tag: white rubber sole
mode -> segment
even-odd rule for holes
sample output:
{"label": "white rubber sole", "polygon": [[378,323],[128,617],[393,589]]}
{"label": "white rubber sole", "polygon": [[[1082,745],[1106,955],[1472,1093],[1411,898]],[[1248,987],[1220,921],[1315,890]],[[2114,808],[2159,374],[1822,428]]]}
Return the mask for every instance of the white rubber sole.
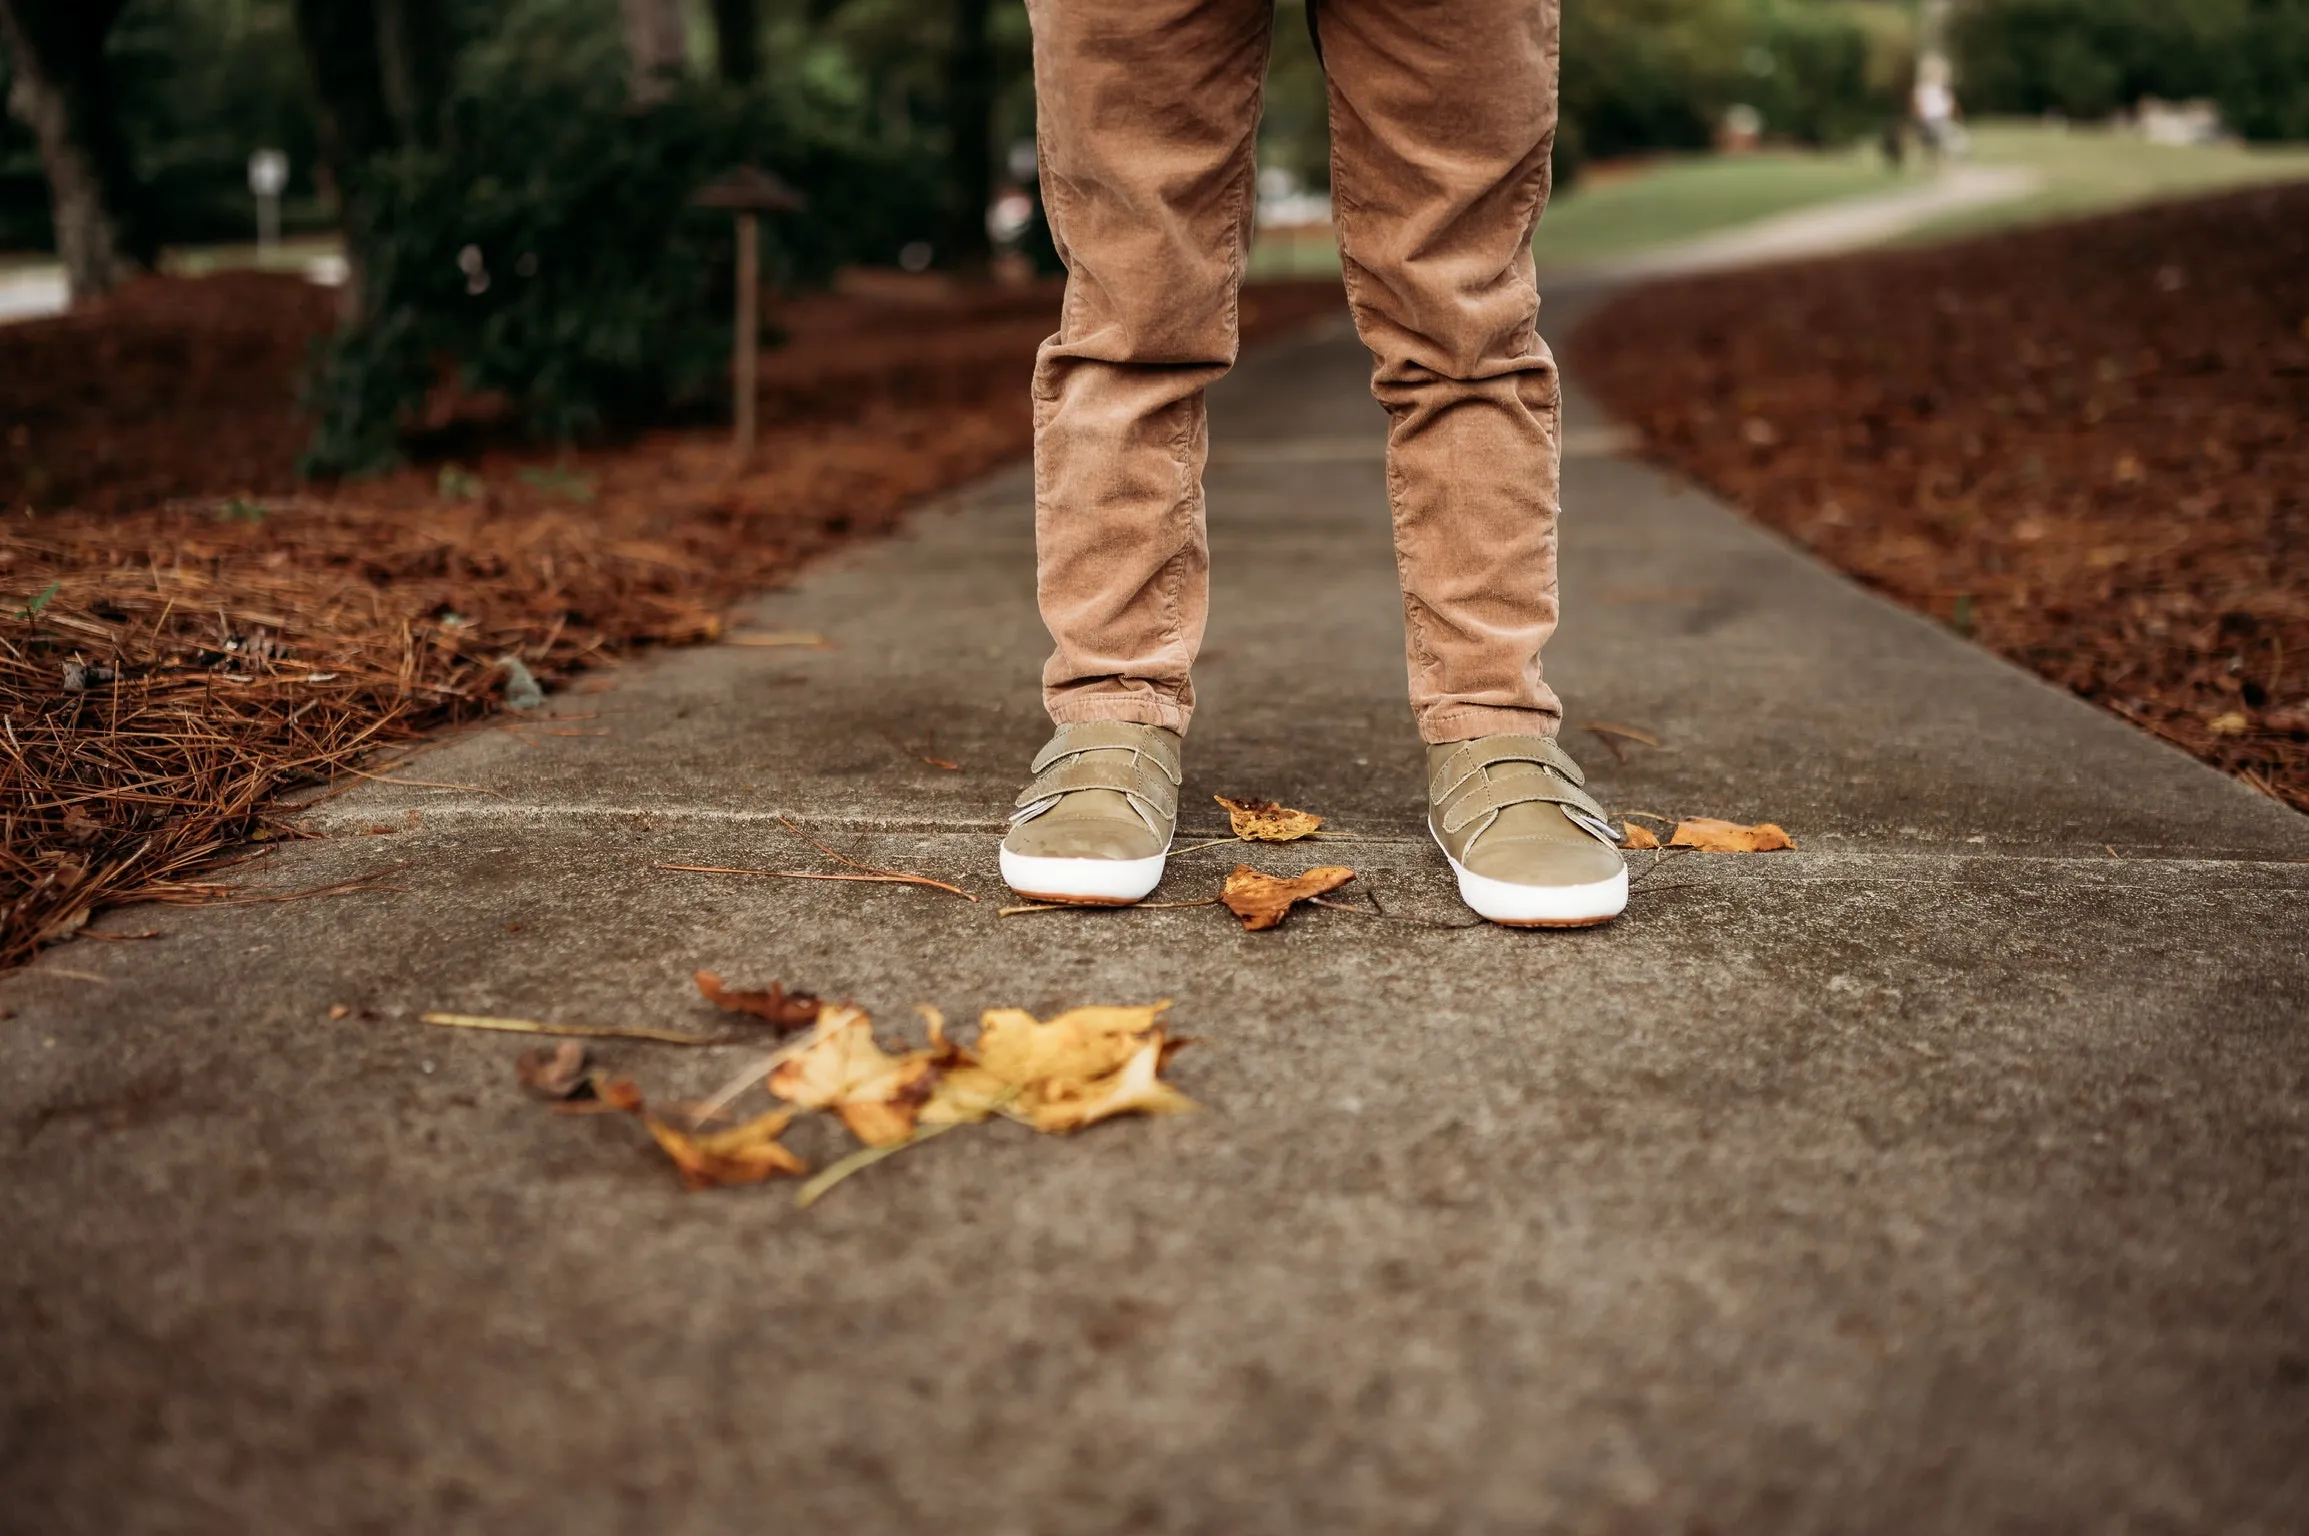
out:
{"label": "white rubber sole", "polygon": [[1144,899],[1162,881],[1168,852],[1137,860],[1033,857],[1017,854],[1005,847],[1000,849],[1000,869],[1003,880],[1017,895],[1037,900],[1126,906]]}
{"label": "white rubber sole", "polygon": [[1507,927],[1586,927],[1610,921],[1624,911],[1628,897],[1628,874],[1624,865],[1608,880],[1569,886],[1536,886],[1513,883],[1473,873],[1442,849],[1456,877],[1463,902],[1484,919]]}

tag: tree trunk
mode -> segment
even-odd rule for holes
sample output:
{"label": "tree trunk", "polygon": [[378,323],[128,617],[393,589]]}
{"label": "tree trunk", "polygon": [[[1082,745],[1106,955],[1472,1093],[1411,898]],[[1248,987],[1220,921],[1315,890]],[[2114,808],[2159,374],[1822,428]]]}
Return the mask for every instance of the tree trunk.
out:
{"label": "tree trunk", "polygon": [[442,111],[449,89],[453,50],[451,32],[441,0],[376,0],[377,59],[383,99],[398,137],[406,143],[430,147],[439,143]]}
{"label": "tree trunk", "polygon": [[37,136],[51,195],[56,242],[74,304],[99,295],[151,266],[158,250],[114,109],[103,43],[125,0],[83,0],[69,5],[50,0],[0,0],[0,36],[6,40],[14,66],[8,106]]}
{"label": "tree trunk", "polygon": [[295,0],[298,37],[312,91],[322,161],[335,192],[348,265],[348,279],[341,296],[341,311],[348,320],[362,312],[366,289],[364,279],[370,226],[364,182],[368,162],[399,143],[377,52],[382,26],[374,0]]}
{"label": "tree trunk", "polygon": [[948,187],[952,203],[946,253],[948,266],[966,275],[983,275],[989,267],[992,249],[985,218],[992,191],[994,78],[990,0],[952,0],[953,35],[947,63],[946,113],[950,138]]}
{"label": "tree trunk", "polygon": [[682,73],[688,54],[683,0],[619,0],[632,84],[632,99],[640,104],[660,100],[670,93],[673,78]]}
{"label": "tree trunk", "polygon": [[711,12],[716,38],[717,71],[722,81],[741,86],[749,86],[757,82],[761,73],[760,18],[757,0],[711,0]]}

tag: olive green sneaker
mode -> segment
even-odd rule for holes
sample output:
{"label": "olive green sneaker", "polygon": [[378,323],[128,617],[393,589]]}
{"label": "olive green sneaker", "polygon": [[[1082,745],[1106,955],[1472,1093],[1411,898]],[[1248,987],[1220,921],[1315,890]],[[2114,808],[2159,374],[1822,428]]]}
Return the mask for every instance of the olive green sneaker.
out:
{"label": "olive green sneaker", "polygon": [[1063,725],[1030,765],[1035,778],[1021,794],[999,853],[1002,878],[1019,895],[1035,899],[1124,906],[1143,899],[1160,882],[1176,825],[1182,738],[1168,729],[1134,723],[1101,721]]}
{"label": "olive green sneaker", "polygon": [[1482,917],[1509,927],[1582,927],[1607,922],[1625,909],[1628,889],[1627,871],[1604,811],[1583,789],[1584,774],[1555,740],[1536,735],[1504,734],[1429,746],[1429,828],[1456,875],[1463,901]]}

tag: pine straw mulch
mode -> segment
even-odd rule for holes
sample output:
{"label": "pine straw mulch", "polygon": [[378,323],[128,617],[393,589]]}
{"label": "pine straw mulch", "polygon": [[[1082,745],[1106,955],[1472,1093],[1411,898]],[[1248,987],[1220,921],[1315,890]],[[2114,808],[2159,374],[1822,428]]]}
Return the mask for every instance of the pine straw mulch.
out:
{"label": "pine straw mulch", "polygon": [[1587,323],[1572,349],[1581,377],[1643,432],[1649,453],[1702,481],[1838,567],[2294,807],[2309,809],[2309,186],[2143,210],[1952,246],[1663,283],[1620,296]]}
{"label": "pine straw mulch", "polygon": [[[724,607],[833,544],[890,529],[908,503],[1020,455],[1031,437],[1026,373],[1057,312],[1054,287],[959,296],[909,288],[881,298],[826,296],[788,308],[789,345],[764,358],[764,441],[748,469],[734,469],[720,428],[675,431],[563,455],[501,447],[467,453],[462,480],[435,465],[329,490],[296,485],[292,379],[310,341],[330,323],[327,298],[288,278],[243,277],[149,282],[88,313],[0,330],[0,408],[11,449],[0,457],[0,968],[80,930],[95,910],[131,902],[236,899],[220,875],[268,839],[294,836],[281,796],[344,775],[391,773],[389,749],[500,708],[521,667],[548,686],[647,646],[715,639]],[[1339,307],[1336,284],[1264,286],[1245,306],[1247,337],[1267,336]]]}

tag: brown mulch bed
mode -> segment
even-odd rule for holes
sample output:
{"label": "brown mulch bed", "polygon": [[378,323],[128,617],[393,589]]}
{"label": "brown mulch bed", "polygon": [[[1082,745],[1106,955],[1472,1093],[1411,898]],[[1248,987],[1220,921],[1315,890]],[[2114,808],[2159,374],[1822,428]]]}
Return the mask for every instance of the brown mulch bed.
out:
{"label": "brown mulch bed", "polygon": [[[345,773],[391,772],[380,751],[501,708],[521,666],[548,686],[646,645],[716,638],[723,608],[832,544],[889,529],[908,503],[1023,453],[1031,428],[1026,382],[1035,346],[1056,322],[1056,287],[956,292],[899,284],[793,302],[780,317],[791,339],[763,359],[763,443],[741,471],[719,429],[677,431],[566,453],[468,443],[457,475],[435,464],[329,489],[297,484],[293,380],[310,344],[331,323],[331,297],[292,278],[240,275],[143,283],[86,312],[0,332],[0,968],[74,933],[104,905],[229,898],[217,875],[257,842],[292,835],[280,797]],[[1246,339],[1269,337],[1341,306],[1335,282],[1263,286],[1244,301]]]}
{"label": "brown mulch bed", "polygon": [[1664,283],[1620,296],[1586,323],[1570,351],[1581,378],[1642,431],[1650,454],[1697,478],[1838,567],[2293,806],[2309,809],[2309,186],[2160,207],[1957,245]]}

